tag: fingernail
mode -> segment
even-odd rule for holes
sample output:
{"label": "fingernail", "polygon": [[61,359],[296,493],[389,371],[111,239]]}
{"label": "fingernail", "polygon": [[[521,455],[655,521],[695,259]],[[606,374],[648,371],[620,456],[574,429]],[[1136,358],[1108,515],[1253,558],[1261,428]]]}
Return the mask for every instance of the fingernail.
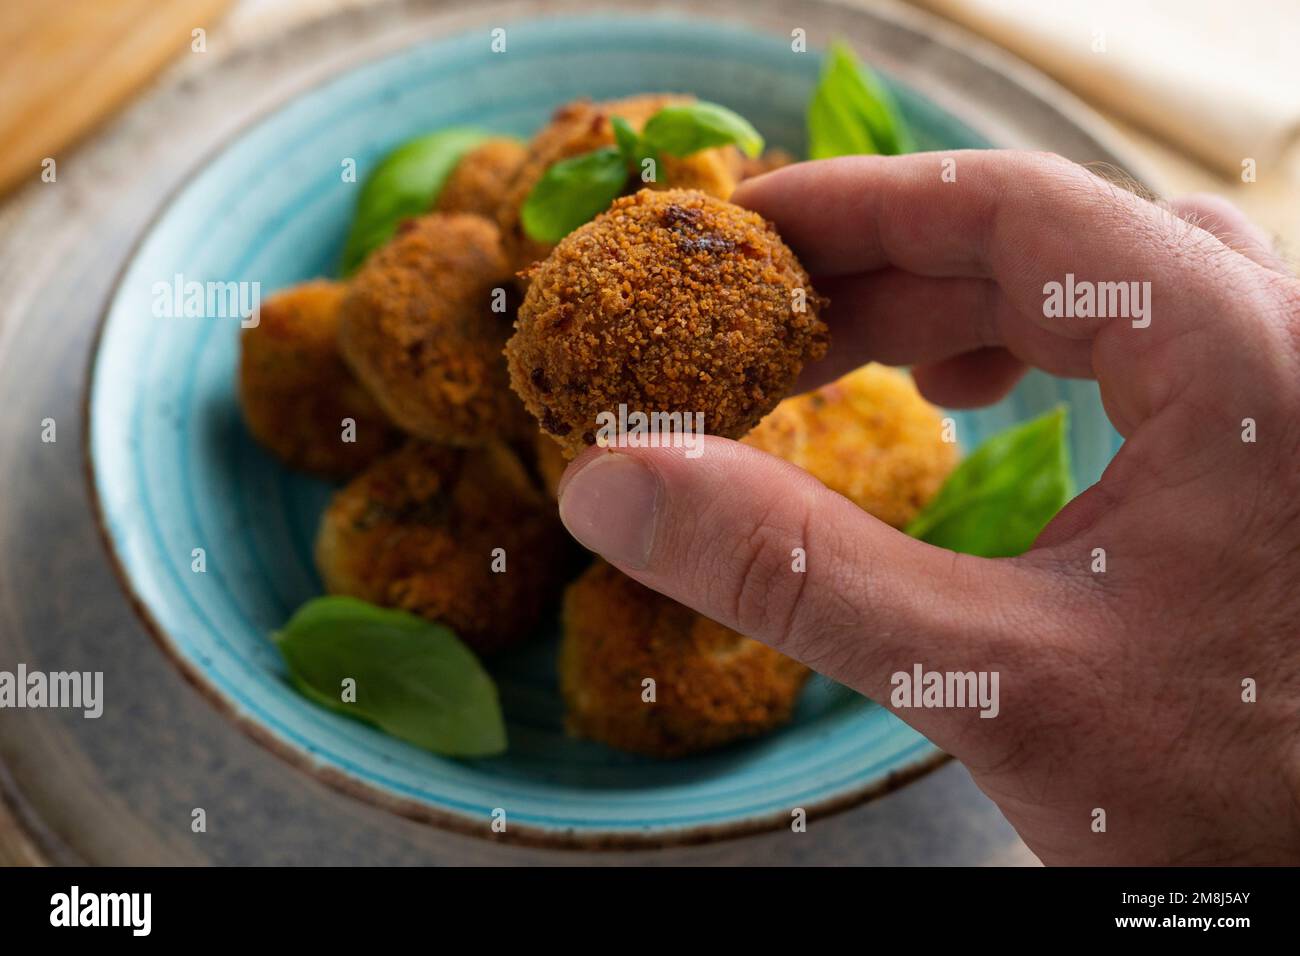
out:
{"label": "fingernail", "polygon": [[563,489],[559,505],[560,517],[566,528],[582,545],[615,563],[639,569],[647,566],[651,552],[660,485],[657,475],[634,457],[616,453],[598,455],[568,480]]}

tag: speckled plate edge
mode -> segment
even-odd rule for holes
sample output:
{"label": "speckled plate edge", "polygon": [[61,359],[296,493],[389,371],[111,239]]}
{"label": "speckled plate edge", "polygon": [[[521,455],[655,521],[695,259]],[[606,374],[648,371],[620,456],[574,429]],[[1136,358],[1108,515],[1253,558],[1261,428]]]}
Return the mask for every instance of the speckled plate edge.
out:
{"label": "speckled plate edge", "polygon": [[[110,311],[122,281],[143,244],[189,181],[186,175],[168,193],[134,239],[119,268],[97,322],[84,378],[82,446],[87,491],[97,530],[113,572],[145,629],[186,680],[226,718],[281,759],[341,792],[407,818],[495,842],[550,848],[587,850],[653,848],[694,845],[767,831],[789,823],[785,811],[728,824],[694,825],[642,834],[633,832],[581,833],[519,825],[500,835],[466,817],[393,794],[312,759],[307,753],[282,740],[235,707],[180,651],[140,597],[119,556],[103,512],[92,454],[91,404],[99,349]],[[782,5],[779,20],[774,20],[766,1],[749,4],[711,4],[701,19],[716,20],[725,7],[741,10],[739,26],[762,31],[778,23],[827,21],[827,30],[854,35],[853,23],[881,22],[916,35],[917,41],[993,74],[1041,105],[1049,107],[1115,160],[1106,162],[1149,184],[1149,175],[1137,176],[1132,161],[1119,162],[1114,150],[1105,146],[1105,122],[1036,71],[946,23],[892,3],[870,10],[817,0]],[[368,46],[364,54],[339,62],[240,120],[231,137],[237,138],[302,94],[348,70],[472,25],[563,12],[575,15],[596,10],[591,4],[562,2],[484,6],[469,21],[462,17],[436,18],[417,31],[405,29],[400,37]],[[862,786],[806,807],[809,819],[824,817],[890,793],[945,763],[951,757],[934,747],[931,753]],[[903,81],[993,140],[1024,146],[997,125],[968,119],[957,98],[909,75]],[[672,2],[623,4],[611,12],[635,15],[650,11],[691,15],[690,5]],[[281,43],[292,42],[297,30],[243,49],[239,56],[266,55]],[[435,16],[453,5],[433,0],[396,0],[388,5],[430,9]],[[201,155],[190,167],[192,174],[202,170],[229,147],[223,143]],[[323,19],[337,21],[365,17],[366,10],[347,10]],[[883,54],[874,60],[891,72],[891,57]],[[792,8],[808,8],[807,18],[788,13]],[[297,29],[318,29],[320,20]],[[965,51],[949,45],[960,41]]]}

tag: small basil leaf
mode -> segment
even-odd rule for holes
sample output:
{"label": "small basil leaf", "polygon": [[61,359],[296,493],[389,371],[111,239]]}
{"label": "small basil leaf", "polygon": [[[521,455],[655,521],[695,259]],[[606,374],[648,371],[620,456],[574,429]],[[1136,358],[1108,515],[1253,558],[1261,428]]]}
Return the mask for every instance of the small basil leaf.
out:
{"label": "small basil leaf", "polygon": [[712,147],[735,144],[749,157],[756,157],[763,151],[764,139],[749,122],[738,114],[715,103],[698,101],[690,103],[664,107],[650,118],[643,129],[642,138],[650,147],[676,157],[681,157]]}
{"label": "small basil leaf", "polygon": [[813,159],[824,159],[847,155],[875,155],[881,152],[865,123],[859,122],[852,112],[846,99],[833,94],[824,84],[819,86],[808,106],[806,116],[808,144],[808,158]]}
{"label": "small basil leaf", "polygon": [[[614,128],[618,148],[630,175],[638,178],[644,183],[654,182],[661,164],[659,154],[643,138],[639,136],[627,121],[620,117],[612,116],[611,121]],[[650,164],[651,177],[647,179],[645,175],[647,160]]]}
{"label": "small basil leaf", "polygon": [[611,123],[614,130],[617,146],[624,161],[628,168],[635,168],[639,163],[642,151],[640,138],[636,132],[626,120],[618,116],[611,116]]}
{"label": "small basil leaf", "polygon": [[935,497],[908,526],[905,532],[923,541],[958,552],[988,557],[1016,556],[1025,552],[1073,493],[1067,439],[1067,412],[1063,406],[991,437],[956,468]]}
{"label": "small basil leaf", "polygon": [[446,181],[463,156],[488,138],[489,134],[474,129],[452,128],[423,136],[403,144],[387,155],[368,176],[361,190],[339,268],[343,276],[352,274],[372,251],[388,241],[402,220],[428,212]]}
{"label": "small basil leaf", "polygon": [[624,189],[629,176],[620,150],[615,147],[605,147],[551,165],[529,194],[521,210],[521,220],[527,234],[536,241],[554,243],[608,208]]}
{"label": "small basil leaf", "polygon": [[847,44],[837,41],[831,45],[823,64],[820,79],[808,106],[806,118],[810,159],[821,159],[844,155],[876,154],[893,155],[912,151],[915,147],[911,134],[887,88],[869,68],[862,64]]}
{"label": "small basil leaf", "polygon": [[[381,608],[353,598],[334,596],[308,600],[273,638],[289,668],[294,685],[308,698],[332,710],[371,722],[394,736],[447,757],[485,756],[504,752],[506,742],[504,722],[495,685],[474,655],[448,628],[401,611]],[[343,680],[355,680],[356,702],[342,701]]]}

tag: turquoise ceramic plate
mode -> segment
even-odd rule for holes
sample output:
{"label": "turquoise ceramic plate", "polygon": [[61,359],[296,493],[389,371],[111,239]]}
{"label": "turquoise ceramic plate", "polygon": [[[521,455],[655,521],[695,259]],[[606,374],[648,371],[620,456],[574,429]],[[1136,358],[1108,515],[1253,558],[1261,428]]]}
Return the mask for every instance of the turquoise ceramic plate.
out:
{"label": "turquoise ceramic plate", "polygon": [[[333,270],[358,190],[339,174],[350,157],[363,175],[389,148],[414,135],[451,125],[472,124],[524,137],[557,105],[576,96],[607,98],[666,88],[721,102],[753,120],[772,144],[802,152],[803,108],[817,72],[817,58],[791,54],[788,38],[680,20],[584,17],[513,25],[507,56],[492,55],[481,33],[420,45],[346,73],[302,95],[247,130],[196,172],[147,233],[123,275],[105,320],[90,389],[90,448],[96,494],[121,571],[163,645],[193,681],[252,733],[286,758],[352,793],[417,818],[487,835],[494,808],[506,810],[507,836],[544,843],[594,845],[692,841],[779,825],[799,806],[814,815],[878,794],[934,765],[938,750],[886,711],[829,681],[810,685],[790,726],[766,738],[682,762],[654,763],[565,737],[555,683],[553,630],[514,656],[493,663],[509,721],[510,751],[499,759],[443,760],[312,705],[290,689],[268,634],[321,587],[310,556],[314,530],[331,488],[283,469],[249,440],[236,408],[237,320],[155,316],[154,284],[184,280],[257,281],[266,292]],[[1118,447],[1093,385],[1034,376],[996,408],[957,416],[965,445],[1064,400],[1073,410],[1072,449],[1079,484],[1093,482]],[[971,129],[907,89],[896,90],[923,148],[987,146]],[[195,548],[205,551],[206,573],[192,571]]]}

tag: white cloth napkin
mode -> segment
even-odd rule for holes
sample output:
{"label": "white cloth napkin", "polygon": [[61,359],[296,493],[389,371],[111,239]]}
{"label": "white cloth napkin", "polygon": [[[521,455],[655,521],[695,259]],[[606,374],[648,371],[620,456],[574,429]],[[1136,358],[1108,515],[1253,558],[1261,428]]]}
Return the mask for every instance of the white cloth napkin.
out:
{"label": "white cloth napkin", "polygon": [[1226,174],[1239,176],[1246,160],[1254,160],[1259,171],[1291,157],[1300,139],[1300,0],[912,0],[920,5],[996,42],[1051,75],[1085,99],[1160,136]]}

